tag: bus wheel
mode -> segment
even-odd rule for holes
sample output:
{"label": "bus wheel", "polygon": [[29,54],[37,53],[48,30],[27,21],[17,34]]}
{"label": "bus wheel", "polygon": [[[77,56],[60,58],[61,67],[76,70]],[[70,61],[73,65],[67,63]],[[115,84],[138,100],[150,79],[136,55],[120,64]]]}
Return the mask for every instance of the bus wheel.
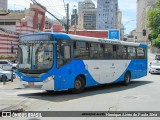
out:
{"label": "bus wheel", "polygon": [[129,72],[126,72],[125,76],[124,77],[124,85],[129,85],[130,84],[131,76]]}
{"label": "bus wheel", "polygon": [[70,92],[77,94],[82,92],[85,88],[85,82],[84,78],[83,78],[80,76],[78,76],[75,80],[74,84],[74,88],[70,90],[72,91]]}

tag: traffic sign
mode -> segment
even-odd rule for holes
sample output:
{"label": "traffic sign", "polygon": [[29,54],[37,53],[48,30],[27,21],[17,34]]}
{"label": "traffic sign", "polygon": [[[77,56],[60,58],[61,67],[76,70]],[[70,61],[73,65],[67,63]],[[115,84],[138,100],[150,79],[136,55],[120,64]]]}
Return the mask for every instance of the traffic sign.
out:
{"label": "traffic sign", "polygon": [[120,40],[120,30],[114,29],[116,30],[108,30],[108,39],[111,39]]}

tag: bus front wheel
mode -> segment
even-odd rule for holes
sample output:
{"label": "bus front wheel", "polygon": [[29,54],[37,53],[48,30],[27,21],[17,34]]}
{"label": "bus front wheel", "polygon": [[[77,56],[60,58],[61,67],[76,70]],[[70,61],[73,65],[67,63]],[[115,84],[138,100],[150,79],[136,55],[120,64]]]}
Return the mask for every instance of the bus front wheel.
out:
{"label": "bus front wheel", "polygon": [[75,79],[74,86],[73,90],[72,88],[71,91],[72,93],[77,94],[83,92],[83,91],[85,88],[85,81],[83,77],[79,76]]}
{"label": "bus front wheel", "polygon": [[125,76],[124,77],[124,85],[129,85],[130,83],[131,77],[130,72],[126,72]]}

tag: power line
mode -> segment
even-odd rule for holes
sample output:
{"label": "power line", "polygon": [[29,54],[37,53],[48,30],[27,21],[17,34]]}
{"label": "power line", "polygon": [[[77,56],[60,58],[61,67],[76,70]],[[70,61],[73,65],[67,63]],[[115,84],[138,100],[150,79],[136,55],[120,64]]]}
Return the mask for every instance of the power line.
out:
{"label": "power line", "polygon": [[[65,16],[57,12],[52,8],[51,8],[55,13],[59,14],[59,15],[64,17]],[[47,1],[49,4],[48,0]],[[50,3],[51,3],[51,2],[50,1]],[[57,11],[58,11],[58,10],[57,9]]]}
{"label": "power line", "polygon": [[69,26],[68,22],[67,24],[59,19],[49,11],[43,6],[35,0],[31,0],[32,2],[37,4],[39,6],[44,10],[47,12],[57,20],[63,25],[64,25],[65,28],[67,33],[68,33]]}

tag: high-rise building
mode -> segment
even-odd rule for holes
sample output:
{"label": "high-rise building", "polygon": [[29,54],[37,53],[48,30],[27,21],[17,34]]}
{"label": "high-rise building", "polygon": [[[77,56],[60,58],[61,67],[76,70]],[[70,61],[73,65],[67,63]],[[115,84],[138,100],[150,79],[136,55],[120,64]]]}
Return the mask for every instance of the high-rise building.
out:
{"label": "high-rise building", "polygon": [[77,9],[73,9],[73,12],[71,16],[71,26],[79,24],[78,23],[78,18]]}
{"label": "high-rise building", "polygon": [[78,27],[79,29],[94,30],[96,29],[96,11],[97,13],[94,3],[93,4],[92,0],[84,0],[83,2],[79,2],[78,5],[78,11],[79,9],[78,14]]}
{"label": "high-rise building", "polygon": [[78,13],[82,12],[83,9],[91,9],[95,8],[95,4],[91,1],[93,0],[85,0],[81,2],[78,2]]}
{"label": "high-rise building", "polygon": [[118,0],[97,0],[97,16],[96,29],[101,30],[113,29],[117,29],[117,18],[118,4]]}
{"label": "high-rise building", "polygon": [[118,28],[115,28],[120,30],[120,35],[122,41],[124,37],[124,26],[122,24],[122,11],[121,13],[120,9],[118,9],[117,14],[117,23],[116,27]]}
{"label": "high-rise building", "polygon": [[7,8],[8,0],[0,0],[0,10],[7,10]]}
{"label": "high-rise building", "polygon": [[136,28],[137,38],[139,41],[146,42],[145,40],[147,37],[142,34],[143,29],[146,29],[147,31],[147,36],[149,32],[149,30],[147,28],[147,15],[148,11],[152,8],[155,8],[155,3],[159,0],[137,0],[137,26]]}

